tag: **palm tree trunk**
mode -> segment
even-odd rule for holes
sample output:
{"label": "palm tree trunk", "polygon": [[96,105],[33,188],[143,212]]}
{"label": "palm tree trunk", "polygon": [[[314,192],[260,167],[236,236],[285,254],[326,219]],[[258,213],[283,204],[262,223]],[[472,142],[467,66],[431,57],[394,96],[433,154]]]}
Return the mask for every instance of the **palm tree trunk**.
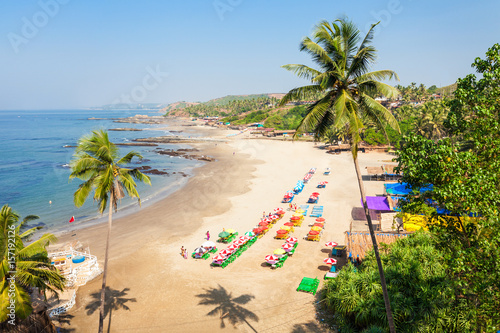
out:
{"label": "palm tree trunk", "polygon": [[104,311],[105,303],[105,299],[106,279],[107,275],[108,253],[110,240],[110,236],[112,224],[112,218],[113,200],[114,200],[113,196],[113,192],[111,191],[109,203],[108,226],[108,230],[105,251],[105,255],[103,272],[103,276],[101,293],[100,300],[101,302],[99,312],[99,327],[98,332],[103,333]]}
{"label": "palm tree trunk", "polygon": [[357,157],[353,156],[354,163],[359,187],[365,213],[372,241],[375,255],[379,272],[385,305],[389,329],[391,333],[395,333],[396,332],[392,314],[388,292],[384,273],[376,239],[371,218],[366,201],[366,197],[365,194],[358,162]]}

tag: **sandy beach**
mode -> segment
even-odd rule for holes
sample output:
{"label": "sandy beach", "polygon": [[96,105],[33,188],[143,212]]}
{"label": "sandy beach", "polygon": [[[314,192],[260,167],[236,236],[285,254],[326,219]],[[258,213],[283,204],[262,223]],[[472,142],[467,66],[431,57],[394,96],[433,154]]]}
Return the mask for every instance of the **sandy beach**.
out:
{"label": "sandy beach", "polygon": [[[344,232],[349,229],[352,208],[361,204],[351,153],[333,155],[311,142],[296,142],[247,138],[238,134],[223,143],[206,142],[193,144],[205,154],[216,158],[216,162],[210,162],[199,168],[185,186],[165,199],[130,215],[114,220],[110,246],[108,285],[113,294],[114,305],[105,320],[105,331],[113,332],[321,332],[325,329],[315,320],[315,304],[318,296],[295,291],[302,277],[319,277],[323,286],[323,276],[329,267],[322,263],[328,255],[325,241],[344,243]],[[296,227],[293,236],[299,237],[299,245],[294,255],[286,261],[283,267],[273,270],[265,265],[264,257],[280,247],[284,241],[273,239],[277,229],[291,218],[290,211],[264,236],[226,268],[210,267],[211,260],[183,259],[179,253],[182,245],[190,252],[206,240],[206,232],[210,231],[212,241],[223,228],[233,228],[242,234],[257,225],[264,211],[268,213],[277,207],[289,208],[281,200],[285,192],[292,189],[311,167],[317,167],[317,172],[294,201],[297,205],[305,204],[311,192],[321,192],[319,205],[323,205],[326,228],[320,242],[309,242],[302,239],[309,229],[306,225],[315,219],[307,216],[301,227]],[[100,276],[78,290],[76,304],[60,322],[66,332],[96,332],[98,321],[99,292],[102,280]],[[60,237],[60,245],[77,239],[103,262],[107,224],[100,224]],[[366,172],[365,167],[386,164],[392,157],[386,154],[367,153],[359,155],[361,169]],[[364,182],[368,194],[382,193],[382,182]],[[228,133],[210,129],[204,135],[223,137]],[[318,182],[325,180],[330,183],[323,189],[315,189]],[[329,176],[324,176],[323,171],[328,167],[333,171]],[[219,249],[228,246],[220,243]]]}

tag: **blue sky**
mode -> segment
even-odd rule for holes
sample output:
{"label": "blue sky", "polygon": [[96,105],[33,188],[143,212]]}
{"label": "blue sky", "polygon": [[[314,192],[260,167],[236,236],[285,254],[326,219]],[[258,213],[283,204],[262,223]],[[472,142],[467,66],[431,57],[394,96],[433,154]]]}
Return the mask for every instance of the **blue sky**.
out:
{"label": "blue sky", "polygon": [[471,72],[470,64],[496,42],[500,33],[500,1],[490,1],[362,0],[351,1],[243,0],[138,1],[122,0],[47,0],[33,1],[1,0],[0,5],[0,109],[37,109],[90,107],[122,101],[170,103],[180,100],[203,101],[227,95],[272,92],[286,92],[290,89],[307,83],[279,66],[290,63],[311,64],[307,55],[299,52],[298,46],[302,38],[310,34],[315,24],[324,19],[331,20],[347,15],[364,32],[371,22],[381,21],[374,42],[379,52],[374,69],[391,69],[397,72],[403,85],[414,82],[440,86],[449,84]]}

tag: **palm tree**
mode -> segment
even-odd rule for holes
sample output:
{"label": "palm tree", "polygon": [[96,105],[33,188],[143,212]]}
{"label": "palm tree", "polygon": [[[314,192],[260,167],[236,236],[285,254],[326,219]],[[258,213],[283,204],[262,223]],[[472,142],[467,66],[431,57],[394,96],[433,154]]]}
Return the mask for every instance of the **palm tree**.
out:
{"label": "palm tree", "polygon": [[44,293],[47,291],[54,292],[63,290],[65,285],[65,279],[51,263],[46,248],[51,243],[56,241],[55,235],[46,233],[39,239],[27,245],[23,244],[39,227],[31,228],[21,233],[21,229],[30,221],[39,218],[34,215],[29,215],[19,222],[19,215],[6,204],[0,209],[0,249],[1,253],[0,274],[0,323],[14,318],[8,316],[10,312],[9,305],[10,298],[14,300],[15,319],[22,320],[28,318],[32,311],[30,292],[35,288]]}
{"label": "palm tree", "polygon": [[378,80],[398,78],[395,72],[388,70],[383,70],[368,72],[369,66],[375,60],[376,50],[371,44],[373,33],[373,28],[378,24],[373,24],[363,40],[360,39],[360,31],[352,22],[340,19],[330,23],[324,20],[314,28],[313,39],[305,36],[300,45],[300,50],[306,52],[311,55],[319,70],[301,64],[289,64],[281,67],[293,72],[298,76],[310,80],[312,84],[290,90],[282,99],[280,104],[284,105],[289,102],[300,99],[309,94],[320,93],[322,97],[308,107],[308,112],[297,129],[300,132],[313,130],[317,137],[322,137],[332,126],[338,129],[346,128],[348,133],[352,149],[352,154],[360,191],[377,261],[389,327],[391,333],[395,330],[386,283],[371,219],[368,209],[357,158],[358,145],[361,141],[361,134],[365,126],[363,119],[369,119],[383,131],[388,126],[399,131],[398,122],[386,108],[374,100],[374,96],[381,94],[389,98],[398,97],[399,90]]}
{"label": "palm tree", "polygon": [[109,203],[108,230],[105,251],[105,255],[102,286],[101,293],[101,301],[99,321],[99,333],[103,330],[105,295],[107,271],[108,254],[110,235],[112,224],[112,212],[117,210],[117,203],[124,195],[124,189],[129,196],[138,198],[140,205],[140,198],[136,188],[136,183],[134,179],[151,185],[150,178],[136,169],[129,169],[122,167],[130,162],[134,156],[142,159],[141,155],[134,151],[129,152],[124,157],[120,158],[117,146],[108,140],[108,132],[101,130],[96,130],[90,135],[82,137],[79,141],[71,164],[71,170],[70,179],[77,178],[85,180],[74,194],[74,202],[77,207],[81,207],[84,203],[93,189],[94,193],[93,199],[98,202],[99,211],[102,215],[106,207]]}

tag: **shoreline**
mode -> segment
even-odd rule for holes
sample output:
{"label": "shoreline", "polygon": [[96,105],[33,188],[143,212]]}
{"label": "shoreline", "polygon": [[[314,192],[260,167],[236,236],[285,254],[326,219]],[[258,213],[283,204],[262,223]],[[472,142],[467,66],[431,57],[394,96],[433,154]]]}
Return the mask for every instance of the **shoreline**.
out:
{"label": "shoreline", "polygon": [[[120,292],[129,310],[119,309],[112,313],[111,331],[178,332],[221,331],[221,318],[207,315],[216,305],[210,306],[203,305],[202,301],[206,295],[220,295],[220,299],[246,297],[247,302],[239,305],[252,316],[245,318],[258,331],[288,332],[298,329],[315,332],[326,331],[315,319],[315,296],[294,291],[303,276],[323,278],[324,241],[344,242],[344,231],[348,230],[352,207],[359,206],[359,193],[351,154],[332,155],[308,142],[287,142],[272,140],[247,140],[238,136],[226,144],[200,143],[198,149],[217,158],[217,162],[208,163],[198,168],[185,186],[154,205],[122,218],[114,219],[111,237],[107,284],[111,290]],[[271,270],[263,264],[264,256],[273,252],[283,242],[273,239],[273,229],[226,269],[212,268],[209,260],[182,259],[178,250],[183,245],[190,252],[204,241],[207,229],[214,239],[223,228],[233,228],[243,234],[259,222],[263,211],[268,212],[277,207],[288,208],[280,203],[282,196],[312,167],[317,167],[317,173],[303,192],[296,196],[297,205],[304,203],[318,181],[329,180],[327,188],[321,190],[320,205],[324,205],[328,224],[321,242],[305,242],[302,238],[312,217],[293,233],[300,239],[297,251],[282,269]],[[75,307],[70,310],[71,320],[59,326],[81,332],[93,332],[97,326],[97,311],[89,314],[86,307],[95,301],[94,295],[100,291],[101,276],[78,289]],[[102,263],[107,225],[103,224],[77,232],[77,236]],[[360,154],[361,167],[383,164],[388,154]],[[224,332],[250,332],[246,322],[237,322],[234,326],[226,320]],[[380,189],[383,185],[374,182],[366,187],[369,194]],[[321,174],[327,166],[335,173],[327,177]],[[292,215],[287,211],[284,219],[278,222],[276,230]],[[69,234],[59,241],[76,239]],[[161,315],[148,309],[162,309]]]}
{"label": "shoreline", "polygon": [[[191,178],[195,177],[198,169],[211,162],[198,159],[201,165],[189,168],[188,170],[184,169],[179,171],[187,174],[187,176],[180,179],[161,188],[141,201],[141,207],[136,203],[129,203],[127,206],[119,207],[118,211],[113,213],[113,219],[119,219],[139,212],[167,198],[171,195],[182,189],[188,183]],[[107,213],[100,216],[97,212],[95,215],[73,224],[65,225],[54,227],[46,231],[53,234],[58,238],[58,242],[50,247],[52,249],[57,247],[56,245],[62,246],[59,239],[63,238],[65,243],[69,241],[64,236],[103,224],[107,224]],[[227,141],[220,138],[214,139],[217,141],[212,141],[210,137],[204,136],[207,134],[214,134],[218,136],[225,131],[197,124],[196,128],[189,126],[184,131],[186,134],[197,135],[200,140],[192,140],[186,137],[186,141],[191,140],[185,143],[191,147],[199,148],[199,153],[208,156],[211,154],[206,153],[202,147],[204,143],[213,142],[221,143]],[[171,123],[168,127],[156,128],[149,128],[149,130],[159,131],[170,130],[174,131],[178,128],[182,128],[189,123],[187,119],[170,119]],[[117,144],[118,147],[123,144]]]}

